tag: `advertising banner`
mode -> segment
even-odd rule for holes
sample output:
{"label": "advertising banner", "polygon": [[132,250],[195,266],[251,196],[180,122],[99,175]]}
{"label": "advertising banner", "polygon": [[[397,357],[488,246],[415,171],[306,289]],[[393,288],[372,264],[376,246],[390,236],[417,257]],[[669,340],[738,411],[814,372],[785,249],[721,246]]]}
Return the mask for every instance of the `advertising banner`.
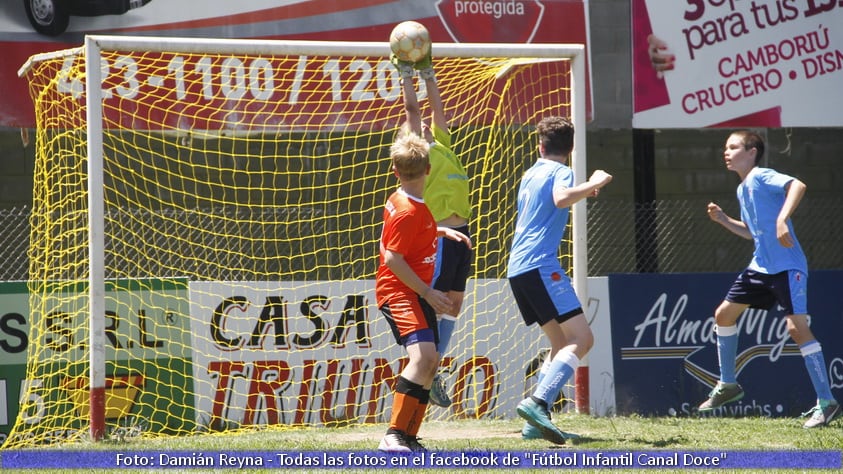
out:
{"label": "advertising banner", "polygon": [[[212,53],[149,53],[129,54],[106,52],[101,59],[101,98],[104,126],[109,129],[164,131],[180,134],[199,134],[294,133],[328,131],[332,133],[392,129],[397,126],[393,117],[403,114],[400,77],[388,57],[379,54],[363,56],[340,50],[330,56],[324,54],[230,55]],[[449,116],[449,126],[454,128],[483,126],[504,120],[524,124],[534,120],[527,107],[505,106],[505,102],[525,104],[535,100],[538,91],[553,91],[560,102],[565,97],[557,91],[571,85],[569,67],[562,60],[546,64],[521,67],[505,79],[480,81],[443,80],[440,88],[444,109],[457,111]],[[42,129],[62,129],[85,121],[85,76],[74,72],[84,70],[86,58],[80,52],[55,63],[57,80],[45,81],[42,98],[66,104],[69,111],[59,119],[42,121]],[[503,97],[507,97],[475,112],[464,112],[465,97]],[[439,59],[438,69],[450,68],[466,71],[478,63],[473,59],[460,61]],[[35,82],[42,80],[33,72],[25,76]],[[421,99],[427,96],[423,85],[418,92]],[[487,49],[489,55],[498,54],[492,49]]]}
{"label": "advertising banner", "polygon": [[[190,282],[192,340],[197,424],[217,429],[229,426],[276,424],[334,425],[340,423],[368,423],[388,421],[392,390],[387,381],[398,375],[407,362],[405,349],[397,345],[386,321],[374,303],[374,281],[352,281],[236,283],[228,282]],[[430,406],[433,419],[448,415],[460,418],[512,418],[518,402],[531,393],[537,381],[534,374],[548,345],[537,327],[525,327],[505,280],[470,280],[466,291],[465,312],[460,319],[450,349],[439,365],[454,402],[448,410]],[[589,286],[595,288],[587,309],[589,321],[602,344],[589,358],[595,376],[590,378],[591,405],[601,414],[611,413],[614,408],[612,386],[608,293],[605,279],[590,279]]]}
{"label": "advertising banner", "polygon": [[[586,0],[488,0],[476,1],[454,0],[346,0],[342,2],[326,2],[322,0],[255,0],[248,2],[233,2],[229,0],[148,0],[130,3],[135,7],[118,14],[111,10],[80,8],[60,25],[40,26],[28,16],[23,2],[3,2],[0,6],[0,65],[0,81],[6,92],[0,99],[0,126],[34,127],[34,113],[25,80],[17,76],[18,69],[34,54],[82,46],[85,34],[225,38],[242,38],[386,42],[394,25],[405,20],[418,20],[426,26],[434,43],[433,55],[436,55],[435,43],[571,43],[588,45],[587,4]],[[590,118],[591,99],[586,103]],[[87,5],[99,2],[74,2]]]}
{"label": "advertising banner", "polygon": [[752,2],[733,0],[690,0],[684,1],[632,0],[633,35],[632,40],[634,106],[633,127],[638,128],[756,127],[843,127],[843,95],[839,92],[843,77],[843,4],[836,0],[787,0]]}
{"label": "advertising banner", "polygon": [[[220,282],[191,282],[190,289],[197,424],[213,427],[271,424],[327,424],[389,421],[382,416],[388,410],[392,395],[391,380],[402,371],[407,362],[405,349],[397,345],[386,321],[375,305],[373,280],[315,282],[253,282],[248,284]],[[513,414],[515,406],[501,406],[499,400],[520,401],[527,382],[524,371],[538,347],[529,340],[513,337],[504,342],[490,334],[512,334],[520,321],[503,280],[486,280],[467,289],[466,307],[471,308],[474,300],[482,301],[483,308],[497,308],[493,311],[478,310],[470,324],[475,328],[487,327],[476,340],[457,342],[461,331],[455,332],[452,353],[466,356],[444,358],[441,362],[442,372],[453,391],[452,413],[459,417],[483,417]],[[505,351],[523,356],[523,361],[502,360]],[[519,381],[515,384],[501,384],[500,380]],[[471,344],[472,350],[466,350],[462,344]]]}
{"label": "advertising banner", "polygon": [[[188,282],[184,280],[109,281],[106,296],[106,418],[110,427],[135,422],[143,432],[162,433],[274,424],[333,425],[360,422],[387,422],[393,392],[388,380],[399,374],[407,362],[405,350],[397,344],[374,302],[374,281],[276,282]],[[26,283],[0,283],[0,301],[4,309],[0,322],[0,446],[18,419],[26,424],[17,435],[53,429],[52,437],[73,438],[88,427],[87,293],[82,283],[51,295],[42,335],[37,341],[30,341],[32,320]],[[532,392],[547,344],[538,327],[525,327],[505,280],[469,280],[464,311],[449,351],[439,367],[455,403],[447,410],[430,406],[432,418],[514,418],[516,403]],[[592,413],[600,416],[615,412],[607,278],[590,278],[587,317],[599,343],[584,362],[595,373],[588,380]],[[28,357],[38,357],[43,367],[52,361],[50,374],[26,379]],[[564,389],[567,399],[575,398],[571,384]]]}
{"label": "advertising banner", "polygon": [[[72,437],[75,430],[86,430],[89,422],[88,332],[87,287],[84,283],[59,285],[39,306],[44,312],[35,316],[30,309],[30,297],[26,282],[0,283],[0,438],[0,444],[5,441],[17,419],[25,423],[28,431],[48,430],[57,425],[70,426],[52,434],[55,438]],[[106,286],[106,367],[105,416],[110,423],[131,416],[144,421],[144,426],[155,432],[166,432],[171,424],[171,416],[180,420],[192,418],[189,334],[186,299],[186,282],[175,280],[136,280],[132,281],[109,281]],[[48,373],[40,373],[34,378],[27,378],[27,357],[37,358]],[[30,329],[36,323],[41,329],[35,333]],[[37,340],[30,340],[30,334],[40,334]]]}
{"label": "advertising banner", "polygon": [[25,379],[27,351],[29,347],[29,308],[28,293],[26,283],[17,282],[15,283],[0,283],[0,331],[0,446],[5,441],[18,414],[18,400],[21,394],[26,392]]}
{"label": "advertising banner", "polygon": [[[726,273],[703,273],[699,274],[621,274],[609,276],[610,300],[613,309],[612,331],[617,412],[623,415],[634,414],[661,416],[691,416],[719,379],[719,371],[713,313],[738,275]],[[745,416],[796,417],[816,405],[816,396],[800,351],[788,334],[786,319],[780,309],[762,310],[749,308],[738,320],[737,379],[746,392],[744,398],[714,411],[712,416],[725,417]],[[810,273],[808,287],[811,330],[822,345],[833,395],[839,399],[843,398],[843,346],[837,336],[843,332],[843,313],[839,288],[843,271],[815,271]]]}

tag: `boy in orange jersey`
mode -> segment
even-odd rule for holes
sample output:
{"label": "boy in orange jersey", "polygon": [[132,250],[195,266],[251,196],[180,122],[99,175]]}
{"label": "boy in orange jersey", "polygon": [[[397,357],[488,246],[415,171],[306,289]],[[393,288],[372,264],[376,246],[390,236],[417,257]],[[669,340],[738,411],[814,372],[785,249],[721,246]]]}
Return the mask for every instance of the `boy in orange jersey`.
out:
{"label": "boy in orange jersey", "polygon": [[376,279],[376,297],[378,306],[391,328],[397,343],[406,349],[409,361],[396,382],[389,428],[377,448],[382,451],[407,452],[424,450],[417,437],[430,397],[430,389],[439,364],[438,341],[436,314],[451,311],[453,303],[446,294],[431,287],[436,259],[437,238],[441,236],[470,245],[470,238],[449,227],[438,227],[423,199],[425,180],[430,170],[428,143],[416,134],[410,133],[398,137],[390,150],[393,172],[399,180],[400,186],[388,199],[384,212],[384,223],[380,244],[380,262]]}

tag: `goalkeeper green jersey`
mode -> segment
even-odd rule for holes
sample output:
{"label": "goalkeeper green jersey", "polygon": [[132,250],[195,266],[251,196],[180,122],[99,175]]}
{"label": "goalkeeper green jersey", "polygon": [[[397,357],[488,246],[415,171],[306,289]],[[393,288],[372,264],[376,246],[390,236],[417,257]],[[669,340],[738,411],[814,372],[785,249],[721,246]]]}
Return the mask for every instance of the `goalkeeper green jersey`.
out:
{"label": "goalkeeper green jersey", "polygon": [[468,177],[462,164],[451,148],[451,141],[449,132],[433,126],[432,130],[435,142],[431,145],[429,154],[431,170],[425,184],[424,197],[425,202],[437,222],[456,214],[466,219],[470,219],[471,209],[469,198],[469,186]]}

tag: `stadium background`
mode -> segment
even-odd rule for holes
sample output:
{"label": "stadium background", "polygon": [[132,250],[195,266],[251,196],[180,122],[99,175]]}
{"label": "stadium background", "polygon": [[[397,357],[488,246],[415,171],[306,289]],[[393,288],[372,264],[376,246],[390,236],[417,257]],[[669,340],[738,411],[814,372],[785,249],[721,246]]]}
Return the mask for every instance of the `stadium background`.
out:
{"label": "stadium background", "polygon": [[[746,265],[751,249],[750,243],[738,240],[710,222],[704,212],[706,203],[711,200],[721,203],[733,216],[738,208],[733,194],[738,178],[724,169],[720,150],[729,131],[712,129],[682,130],[636,130],[631,127],[632,105],[632,83],[630,75],[630,20],[627,1],[604,0],[587,3],[590,15],[593,101],[593,118],[587,132],[589,169],[603,168],[614,174],[615,180],[599,199],[589,203],[589,274],[593,276],[621,273],[733,272]],[[836,236],[843,226],[838,218],[843,215],[843,173],[835,167],[842,147],[839,128],[789,128],[766,130],[769,146],[767,165],[798,177],[808,184],[809,191],[794,220],[813,269],[843,269],[843,251]],[[27,280],[27,252],[34,148],[23,146],[18,127],[5,127],[0,133],[0,220],[4,227],[4,238],[0,256],[0,278],[4,281]],[[641,159],[651,151],[653,160]]]}
{"label": "stadium background", "polygon": [[[738,177],[725,170],[720,151],[728,130],[665,130],[656,132],[655,199],[645,202],[635,202],[635,161],[632,155],[632,131],[594,129],[593,123],[588,135],[589,169],[605,169],[614,175],[613,183],[595,200],[589,202],[589,276],[599,276],[614,273],[657,272],[668,273],[738,271],[746,265],[751,254],[751,244],[737,239],[711,222],[705,212],[707,202],[716,201],[734,217],[738,211],[734,192]],[[808,191],[793,220],[812,269],[843,269],[843,249],[839,237],[843,232],[843,175],[838,163],[843,152],[839,128],[823,129],[787,129],[767,130],[769,145],[768,165],[797,177],[808,185]],[[0,143],[2,170],[0,225],[3,229],[3,244],[0,248],[0,281],[27,281],[29,225],[33,156],[32,147],[21,147],[19,131],[4,131]],[[595,109],[599,115],[600,101],[595,100]]]}
{"label": "stadium background", "polygon": [[[632,128],[632,102],[630,2],[623,0],[593,0],[587,2],[590,33],[593,115],[587,131],[588,169],[607,169],[616,178],[599,199],[589,203],[589,276],[631,272],[707,272],[740,270],[748,260],[751,247],[735,240],[708,221],[704,204],[715,200],[733,215],[738,210],[734,193],[738,177],[724,169],[720,151],[729,131],[720,129],[676,129],[642,130]],[[766,129],[769,150],[766,164],[803,180],[809,190],[793,221],[813,269],[843,269],[843,249],[838,238],[843,228],[843,173],[838,164],[843,152],[840,127]],[[22,145],[20,128],[0,124],[0,224],[4,230],[0,258],[0,281],[27,280],[28,217],[32,194],[34,147]]]}

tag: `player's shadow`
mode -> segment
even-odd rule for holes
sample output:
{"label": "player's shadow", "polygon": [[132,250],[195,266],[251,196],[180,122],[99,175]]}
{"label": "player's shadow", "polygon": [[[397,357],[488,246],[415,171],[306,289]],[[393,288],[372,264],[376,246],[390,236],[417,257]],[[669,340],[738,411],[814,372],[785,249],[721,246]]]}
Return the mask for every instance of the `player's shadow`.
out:
{"label": "player's shadow", "polygon": [[[567,439],[565,444],[561,445],[553,444],[548,441],[539,439],[530,441],[542,445],[543,449],[563,449],[573,447],[587,448],[589,444],[596,443],[604,444],[607,442],[616,442],[617,438],[604,438],[580,435],[577,438]],[[649,446],[653,448],[668,448],[676,446],[687,446],[688,442],[688,438],[680,435],[657,439],[649,439],[641,437],[637,437],[629,439],[632,444],[644,446]]]}
{"label": "player's shadow", "polygon": [[679,435],[666,438],[655,440],[637,437],[630,440],[635,443],[640,443],[643,445],[649,445],[655,448],[666,448],[674,446],[687,446],[689,440],[686,437]]}
{"label": "player's shadow", "polygon": [[[566,443],[561,445],[555,444],[543,439],[524,440],[537,445],[541,445],[543,449],[563,449],[596,442],[616,441],[616,440],[597,438],[581,435],[576,435],[576,437],[566,439]],[[516,434],[520,436],[521,432],[517,430]]]}

